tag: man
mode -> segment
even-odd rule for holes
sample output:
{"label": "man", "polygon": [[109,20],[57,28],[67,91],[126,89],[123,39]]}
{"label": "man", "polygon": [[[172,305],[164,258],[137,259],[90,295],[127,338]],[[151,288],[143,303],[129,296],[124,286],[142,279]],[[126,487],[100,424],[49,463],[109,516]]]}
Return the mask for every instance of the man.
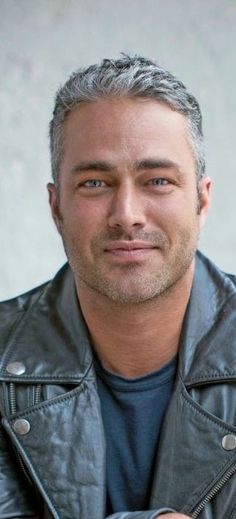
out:
{"label": "man", "polygon": [[58,93],[50,129],[53,182],[48,185],[52,215],[63,241],[69,264],[60,271],[52,282],[1,306],[1,409],[2,417],[0,518],[25,517],[80,519],[144,519],[164,518],[236,519],[236,493],[235,326],[236,291],[234,278],[223,274],[208,260],[196,251],[199,233],[209,209],[211,180],[205,174],[201,115],[198,103],[180,81],[148,59],[124,56],[117,60],[108,60],[75,73]]}

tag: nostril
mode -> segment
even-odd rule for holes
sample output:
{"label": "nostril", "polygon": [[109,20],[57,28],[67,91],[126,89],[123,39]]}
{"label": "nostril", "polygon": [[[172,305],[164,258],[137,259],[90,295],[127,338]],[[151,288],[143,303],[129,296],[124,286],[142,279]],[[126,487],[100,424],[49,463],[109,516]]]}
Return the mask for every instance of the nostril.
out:
{"label": "nostril", "polygon": [[141,227],[145,224],[146,220],[145,215],[141,214],[142,213],[137,214],[137,211],[133,212],[125,210],[121,211],[116,210],[112,213],[108,219],[108,222],[111,227],[121,227],[125,228]]}

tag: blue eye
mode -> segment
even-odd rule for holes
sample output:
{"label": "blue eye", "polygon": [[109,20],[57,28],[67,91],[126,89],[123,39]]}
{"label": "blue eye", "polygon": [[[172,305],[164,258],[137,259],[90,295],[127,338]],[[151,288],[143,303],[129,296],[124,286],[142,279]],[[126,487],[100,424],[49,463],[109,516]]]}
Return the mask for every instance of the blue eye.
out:
{"label": "blue eye", "polygon": [[167,179],[161,178],[153,178],[150,182],[154,185],[161,186],[170,184],[169,183],[169,181]]}
{"label": "blue eye", "polygon": [[96,188],[103,187],[104,183],[102,180],[96,179],[92,179],[90,180],[86,180],[88,181],[84,182],[83,186],[91,188]]}

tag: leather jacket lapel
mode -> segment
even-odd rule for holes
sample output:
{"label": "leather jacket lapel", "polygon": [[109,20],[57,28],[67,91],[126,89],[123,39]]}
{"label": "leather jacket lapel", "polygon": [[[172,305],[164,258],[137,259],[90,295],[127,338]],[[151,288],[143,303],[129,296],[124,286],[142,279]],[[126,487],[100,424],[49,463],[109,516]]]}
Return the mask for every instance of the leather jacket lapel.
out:
{"label": "leather jacket lapel", "polygon": [[[53,518],[71,519],[72,517],[80,519],[95,517],[99,519],[104,517],[105,501],[105,446],[103,429],[100,410],[100,404],[94,384],[91,380],[82,383],[79,387],[51,400],[38,405],[23,413],[19,413],[8,419],[3,419],[3,426],[11,437],[27,468],[32,480],[36,485],[48,506]],[[18,418],[26,419],[30,425],[30,430],[28,434],[20,435],[15,432],[14,425]]]}
{"label": "leather jacket lapel", "polygon": [[205,410],[190,398],[181,380],[179,380],[168,410],[162,431],[156,463],[156,473],[153,485],[151,504],[151,508],[158,506],[168,506],[190,516],[200,502],[236,461],[236,450],[225,450],[222,445],[223,438],[228,434],[236,434],[236,428],[225,423]]}

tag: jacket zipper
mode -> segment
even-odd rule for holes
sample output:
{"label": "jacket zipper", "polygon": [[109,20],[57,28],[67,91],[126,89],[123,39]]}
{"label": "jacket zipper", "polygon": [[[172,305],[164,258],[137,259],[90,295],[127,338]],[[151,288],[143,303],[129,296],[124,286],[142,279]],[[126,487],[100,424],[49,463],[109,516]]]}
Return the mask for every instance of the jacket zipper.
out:
{"label": "jacket zipper", "polygon": [[[216,495],[233,475],[236,471],[236,465],[232,465],[229,469],[202,500],[191,514],[192,519],[196,519],[209,501],[216,496]],[[15,384],[11,381],[9,388],[9,396],[10,410],[11,414],[16,413],[16,393]],[[41,398],[41,384],[37,384],[35,387],[34,396],[34,405],[36,405],[40,402]],[[22,459],[18,452],[16,452],[17,457],[22,470],[23,470],[25,476],[32,486],[32,483],[26,470]],[[230,518],[231,519],[236,519],[236,510]]]}
{"label": "jacket zipper", "polygon": [[[10,413],[14,415],[17,411],[16,398],[16,388],[15,383],[11,382],[10,381],[9,388],[9,399]],[[22,458],[16,449],[17,448],[14,448],[17,459],[20,466],[20,467],[31,486],[33,486],[33,484],[30,478],[26,469],[23,461]],[[41,384],[37,384],[35,387],[34,395],[33,402],[34,400],[34,405],[38,404],[40,402],[41,392]]]}
{"label": "jacket zipper", "polygon": [[[216,495],[233,475],[236,471],[236,465],[232,465],[229,469],[215,485],[209,492],[202,500],[191,514],[192,519],[193,519],[197,518],[206,505],[210,500],[216,496]],[[236,513],[234,513],[232,517],[229,519],[236,519]]]}
{"label": "jacket zipper", "polygon": [[9,399],[10,413],[12,414],[16,413],[16,397],[15,384],[12,382],[10,382],[9,387]]}
{"label": "jacket zipper", "polygon": [[40,403],[41,399],[41,384],[36,384],[35,388],[34,399],[34,405],[36,405]]}
{"label": "jacket zipper", "polygon": [[[16,392],[15,383],[11,382],[10,381],[9,388],[9,399],[10,409],[10,413],[13,414],[17,412],[16,399]],[[35,385],[33,401],[33,405],[38,405],[36,404],[40,403],[41,397],[41,384],[37,384]]]}

